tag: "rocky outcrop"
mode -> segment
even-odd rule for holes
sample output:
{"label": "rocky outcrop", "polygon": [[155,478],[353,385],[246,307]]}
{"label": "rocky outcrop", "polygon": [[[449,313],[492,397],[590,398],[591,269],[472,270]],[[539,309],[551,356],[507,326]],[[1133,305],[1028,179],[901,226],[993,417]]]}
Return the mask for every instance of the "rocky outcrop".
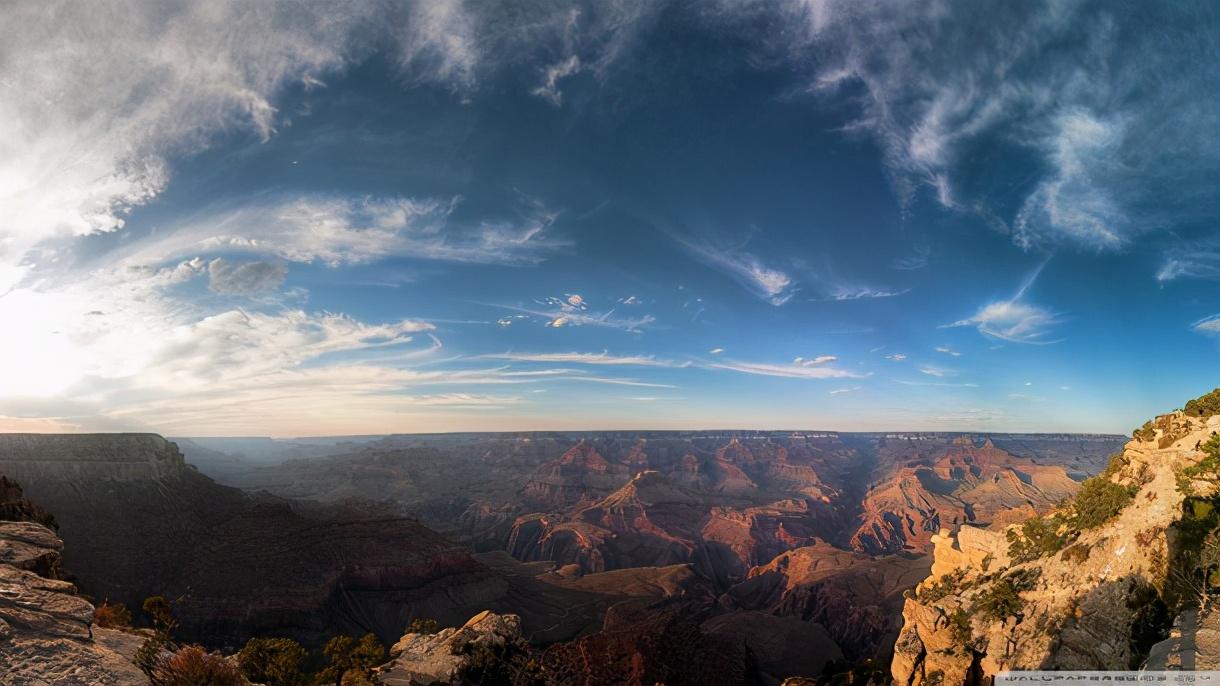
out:
{"label": "rocky outcrop", "polygon": [[391,661],[376,670],[379,683],[389,686],[455,685],[469,683],[467,678],[472,671],[490,659],[510,661],[517,655],[526,655],[530,649],[522,637],[520,618],[515,615],[499,615],[486,610],[471,618],[459,628],[445,628],[434,634],[407,633],[389,650]]}
{"label": "rocky outcrop", "polygon": [[62,685],[66,686],[123,685],[147,683],[147,678],[113,645],[124,642],[117,632],[91,626],[94,607],[77,593],[73,584],[57,578],[63,544],[53,531],[40,523],[0,521],[0,667],[0,684],[7,686]]}
{"label": "rocky outcrop", "polygon": [[[933,538],[935,548],[932,574],[904,601],[904,625],[896,644],[891,675],[900,686],[977,684],[1005,669],[1125,669],[1137,667],[1149,657],[1151,645],[1169,631],[1170,605],[1182,604],[1180,562],[1199,546],[1199,531],[1213,525],[1215,483],[1186,478],[1183,471],[1205,458],[1200,448],[1220,427],[1220,417],[1198,418],[1175,413],[1158,419],[1155,426],[1127,445],[1090,487],[1087,499],[1064,503],[1057,517],[1037,519],[1031,528],[993,525],[990,531],[963,526],[955,535],[945,530]],[[1173,650],[1164,643],[1150,654],[1164,663]]]}

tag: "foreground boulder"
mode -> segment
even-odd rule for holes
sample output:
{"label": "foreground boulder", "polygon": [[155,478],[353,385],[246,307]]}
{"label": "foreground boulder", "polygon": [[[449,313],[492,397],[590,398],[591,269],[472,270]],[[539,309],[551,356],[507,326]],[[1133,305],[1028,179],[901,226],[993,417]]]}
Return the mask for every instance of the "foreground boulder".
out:
{"label": "foreground boulder", "polygon": [[58,578],[63,544],[53,531],[40,523],[0,521],[0,684],[7,686],[77,686],[146,684],[147,679],[120,650],[131,647],[136,640],[119,632],[91,626],[95,607],[78,595],[73,584]]}
{"label": "foreground boulder", "polygon": [[520,618],[512,614],[500,615],[485,610],[473,617],[460,628],[447,628],[433,634],[419,633],[407,633],[390,650],[391,661],[378,670],[379,682],[388,686],[420,686],[434,684],[468,684],[473,672],[500,669],[500,665],[512,667],[514,662],[526,662],[529,648],[522,637]]}

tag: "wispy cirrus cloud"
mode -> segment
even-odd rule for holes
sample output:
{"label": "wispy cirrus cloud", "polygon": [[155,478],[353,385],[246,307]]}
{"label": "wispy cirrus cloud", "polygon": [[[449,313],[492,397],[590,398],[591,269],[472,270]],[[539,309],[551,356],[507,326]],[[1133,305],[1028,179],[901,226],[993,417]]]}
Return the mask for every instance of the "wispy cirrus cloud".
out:
{"label": "wispy cirrus cloud", "polygon": [[604,351],[600,353],[565,352],[561,353],[528,353],[510,352],[480,355],[481,358],[511,361],[566,364],[570,363],[594,365],[662,367],[680,368],[690,366],[691,362],[680,362],[642,355],[616,356]]}
{"label": "wispy cirrus cloud", "polygon": [[944,326],[949,327],[972,327],[987,336],[1009,342],[1042,345],[1056,343],[1061,339],[1048,339],[1054,326],[1062,322],[1061,316],[1046,308],[1025,302],[1024,297],[1035,282],[1050,258],[1042,262],[1026,276],[1016,293],[1010,299],[991,302],[983,306],[972,316]]}
{"label": "wispy cirrus cloud", "polygon": [[118,256],[130,263],[156,263],[194,254],[223,252],[268,255],[295,262],[318,262],[331,266],[360,264],[391,256],[455,262],[525,264],[538,261],[545,252],[562,244],[545,235],[557,215],[533,199],[525,199],[519,221],[486,221],[460,225],[451,219],[462,198],[444,200],[395,197],[349,197],[299,196],[249,202],[229,209],[208,210],[119,252]]}
{"label": "wispy cirrus cloud", "polygon": [[758,297],[775,306],[780,306],[788,302],[795,294],[797,290],[795,280],[787,272],[764,264],[758,257],[743,250],[728,250],[717,248],[705,243],[697,243],[679,238],[678,242],[699,260],[724,272]]}
{"label": "wispy cirrus cloud", "polygon": [[858,286],[838,285],[830,288],[825,296],[810,299],[816,301],[848,301],[866,299],[888,298],[902,295],[910,291],[909,289],[895,290],[878,289],[866,286]]}
{"label": "wispy cirrus cloud", "polygon": [[[772,40],[755,45],[759,61],[797,66],[814,65],[808,90],[826,97],[858,92],[861,114],[844,129],[872,134],[882,147],[897,195],[909,206],[921,192],[943,207],[974,213],[1024,247],[1070,244],[1090,250],[1121,250],[1142,234],[1214,215],[1220,204],[1208,180],[1220,173],[1220,143],[1212,136],[1220,85],[1193,55],[1214,53],[1220,45],[1214,12],[1206,2],[1185,2],[1152,14],[1135,5],[1119,7],[1095,2],[1033,2],[982,14],[967,2],[912,4],[896,0],[871,3],[794,1],[786,2],[721,2],[722,26],[752,25]],[[1025,182],[1003,197],[985,179],[1010,169],[1015,159],[1033,170]],[[999,139],[1014,147],[1014,155],[988,160],[975,153]]]}
{"label": "wispy cirrus cloud", "polygon": [[1156,280],[1161,283],[1179,280],[1220,280],[1220,239],[1210,238],[1205,240],[1185,241],[1171,246],[1164,251],[1162,262],[1155,275]]}
{"label": "wispy cirrus cloud", "polygon": [[827,364],[838,360],[837,356],[829,355],[822,355],[811,358],[797,357],[793,360],[793,364],[806,367],[810,367]]}
{"label": "wispy cirrus cloud", "polygon": [[860,373],[831,366],[822,365],[818,366],[806,366],[799,364],[788,365],[747,362],[735,360],[723,360],[704,364],[704,368],[733,371],[746,374],[777,377],[805,379],[856,378],[866,378],[867,374]]}
{"label": "wispy cirrus cloud", "polygon": [[1198,333],[1214,336],[1220,336],[1220,313],[1198,320],[1191,324],[1190,329]]}
{"label": "wispy cirrus cloud", "polygon": [[1059,340],[1047,340],[1051,333],[1051,328],[1062,321],[1060,317],[1052,311],[1035,305],[1014,301],[1000,301],[985,305],[971,317],[952,323],[950,327],[973,327],[985,335],[1009,342],[1031,344],[1050,344]]}

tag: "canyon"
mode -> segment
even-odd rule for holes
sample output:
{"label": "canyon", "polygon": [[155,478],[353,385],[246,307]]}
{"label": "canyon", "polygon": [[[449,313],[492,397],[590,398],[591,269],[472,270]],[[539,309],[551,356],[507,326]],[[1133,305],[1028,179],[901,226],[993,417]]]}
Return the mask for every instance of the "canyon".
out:
{"label": "canyon", "polygon": [[903,623],[904,593],[926,576],[943,529],[1004,524],[1050,509],[1104,464],[1121,437],[1072,435],[843,434],[831,432],[603,432],[566,434],[469,434],[369,437],[302,442],[197,438],[168,440],[152,434],[0,435],[0,473],[25,487],[25,509],[53,518],[63,543],[59,568],[89,599],[138,605],[144,597],[159,593],[174,600],[182,639],[231,650],[254,635],[288,636],[316,649],[329,635],[373,633],[389,646],[419,617],[457,628],[484,611],[514,616],[522,639],[559,683],[615,683],[625,673],[636,683],[778,683],[788,676],[817,676],[830,665],[886,659]]}

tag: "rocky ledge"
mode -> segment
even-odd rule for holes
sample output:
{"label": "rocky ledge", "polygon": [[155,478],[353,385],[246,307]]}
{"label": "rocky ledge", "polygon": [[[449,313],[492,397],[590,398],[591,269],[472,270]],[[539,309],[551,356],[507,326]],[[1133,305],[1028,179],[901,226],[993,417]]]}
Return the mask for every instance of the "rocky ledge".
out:
{"label": "rocky ledge", "polygon": [[52,577],[58,573],[63,545],[54,531],[39,523],[0,521],[0,665],[5,665],[0,683],[6,686],[145,684],[148,679],[114,646],[129,643],[117,632],[91,626],[94,607],[78,594],[71,583]]}
{"label": "rocky ledge", "polygon": [[390,650],[391,661],[378,669],[378,682],[387,686],[415,686],[459,684],[467,683],[472,671],[485,668],[491,660],[501,663],[510,662],[514,653],[524,655],[529,650],[522,636],[520,617],[511,614],[499,615],[486,610],[473,617],[460,628],[446,628],[436,633],[407,633]]}

